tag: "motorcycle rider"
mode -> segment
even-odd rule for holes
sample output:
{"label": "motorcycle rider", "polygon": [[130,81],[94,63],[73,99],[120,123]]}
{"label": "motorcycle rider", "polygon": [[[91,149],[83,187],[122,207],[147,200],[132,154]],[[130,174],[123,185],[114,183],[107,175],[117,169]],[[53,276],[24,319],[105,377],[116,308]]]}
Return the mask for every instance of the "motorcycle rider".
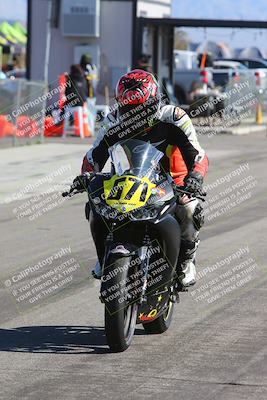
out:
{"label": "motorcycle rider", "polygon": [[[163,97],[160,92],[158,83],[153,75],[147,71],[135,69],[119,78],[116,88],[116,108],[108,114],[93,146],[85,155],[82,166],[82,174],[79,178],[80,184],[85,185],[88,178],[88,172],[97,172],[102,170],[109,156],[108,148],[121,140],[132,138],[148,141],[164,153],[161,163],[164,169],[170,172],[176,184],[185,188],[192,196],[183,195],[177,207],[176,216],[181,226],[181,245],[177,269],[177,273],[182,284],[187,287],[196,283],[195,255],[199,242],[199,230],[204,221],[202,210],[198,200],[192,195],[202,193],[203,178],[208,170],[208,159],[204,151],[199,144],[195,130],[189,117],[184,110],[177,106],[164,104]],[[96,247],[99,260],[92,273],[94,277],[100,279],[102,272],[101,261],[102,257],[100,241],[103,243],[103,232],[97,232],[97,226],[92,232]]]}

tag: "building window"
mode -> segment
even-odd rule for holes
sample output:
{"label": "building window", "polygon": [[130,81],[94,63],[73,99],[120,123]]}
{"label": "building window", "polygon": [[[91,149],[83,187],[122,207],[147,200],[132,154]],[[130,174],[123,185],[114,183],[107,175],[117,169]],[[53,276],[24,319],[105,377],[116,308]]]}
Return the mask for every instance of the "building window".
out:
{"label": "building window", "polygon": [[76,14],[88,14],[89,10],[88,7],[76,6],[72,6],[71,9],[71,13]]}
{"label": "building window", "polygon": [[147,15],[147,11],[140,11],[140,17],[146,17]]}

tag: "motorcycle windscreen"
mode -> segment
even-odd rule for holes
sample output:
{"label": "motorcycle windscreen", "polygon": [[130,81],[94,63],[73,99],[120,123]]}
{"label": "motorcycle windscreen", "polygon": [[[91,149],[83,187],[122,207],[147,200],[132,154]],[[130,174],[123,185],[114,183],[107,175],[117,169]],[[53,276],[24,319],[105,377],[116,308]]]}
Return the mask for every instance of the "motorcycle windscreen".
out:
{"label": "motorcycle windscreen", "polygon": [[149,143],[134,139],[120,142],[111,147],[109,150],[115,174],[111,179],[104,181],[104,192],[106,203],[121,212],[129,212],[146,205],[152,193],[152,189],[156,187],[155,178],[159,170],[159,162],[164,154]]}
{"label": "motorcycle windscreen", "polygon": [[115,174],[119,176],[129,174],[141,178],[145,177],[149,179],[153,179],[159,164],[160,159],[165,155],[150,143],[135,139],[130,139],[128,140],[119,142],[113,146],[109,149],[109,153],[114,167]]}

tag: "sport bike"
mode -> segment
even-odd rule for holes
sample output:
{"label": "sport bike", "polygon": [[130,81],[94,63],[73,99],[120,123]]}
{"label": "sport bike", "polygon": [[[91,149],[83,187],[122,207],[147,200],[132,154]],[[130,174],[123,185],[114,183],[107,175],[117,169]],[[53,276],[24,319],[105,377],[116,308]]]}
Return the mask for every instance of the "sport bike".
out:
{"label": "sport bike", "polygon": [[107,342],[111,350],[117,352],[126,350],[132,342],[136,324],[143,324],[144,330],[150,334],[160,334],[167,330],[171,323],[174,305],[179,299],[179,292],[185,290],[177,279],[176,268],[179,254],[181,233],[179,224],[175,216],[175,209],[180,196],[188,192],[176,186],[169,173],[165,172],[160,163],[163,153],[151,144],[140,140],[130,139],[119,142],[108,149],[111,161],[111,173],[89,173],[86,185],[82,189],[73,184],[68,192],[63,193],[63,196],[72,196],[77,193],[87,191],[88,197],[86,212],[96,244],[98,256],[102,267],[102,273],[100,291],[100,300],[105,306],[105,329]]}

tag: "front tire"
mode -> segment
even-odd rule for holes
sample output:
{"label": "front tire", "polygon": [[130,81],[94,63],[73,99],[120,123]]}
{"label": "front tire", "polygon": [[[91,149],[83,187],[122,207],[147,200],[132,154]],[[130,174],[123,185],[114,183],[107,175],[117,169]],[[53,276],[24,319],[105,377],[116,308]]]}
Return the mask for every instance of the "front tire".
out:
{"label": "front tire", "polygon": [[173,302],[169,300],[168,306],[166,311],[156,319],[154,321],[146,323],[143,324],[144,329],[147,334],[161,334],[165,332],[170,326],[172,319],[173,314],[174,304]]}
{"label": "front tire", "polygon": [[129,305],[124,308],[119,310],[114,314],[110,315],[108,310],[105,307],[105,329],[108,345],[111,351],[116,352],[122,352],[126,350],[131,344],[135,329],[137,313],[137,304],[134,303]]}
{"label": "front tire", "polygon": [[[138,309],[138,304],[134,303],[129,304],[126,300],[120,303],[115,299],[110,306],[105,304],[105,332],[108,345],[111,351],[116,352],[121,352],[126,350],[130,345],[132,341],[135,329]],[[124,271],[115,275],[108,283],[108,287],[112,287],[114,285],[119,285],[121,291],[126,294],[127,290],[123,291],[126,287],[126,281],[128,274],[128,268],[125,272],[122,267],[132,258],[128,257],[115,258],[113,257],[109,260],[108,265],[112,265],[112,270],[122,270]]]}

